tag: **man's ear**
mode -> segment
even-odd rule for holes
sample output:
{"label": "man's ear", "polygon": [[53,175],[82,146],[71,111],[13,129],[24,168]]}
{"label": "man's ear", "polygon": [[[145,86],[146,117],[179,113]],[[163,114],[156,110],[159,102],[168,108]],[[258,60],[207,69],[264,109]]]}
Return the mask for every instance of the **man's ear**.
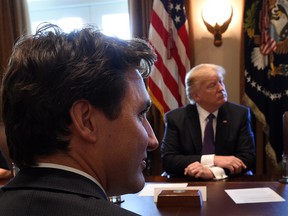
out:
{"label": "man's ear", "polygon": [[197,103],[198,102],[200,98],[198,94],[199,93],[195,93],[195,92],[191,94],[192,99]]}
{"label": "man's ear", "polygon": [[93,107],[88,101],[84,100],[80,100],[75,102],[74,103],[70,109],[70,115],[75,129],[81,137],[87,140],[92,142],[96,141],[96,128],[97,130],[95,123],[92,118],[93,116]]}

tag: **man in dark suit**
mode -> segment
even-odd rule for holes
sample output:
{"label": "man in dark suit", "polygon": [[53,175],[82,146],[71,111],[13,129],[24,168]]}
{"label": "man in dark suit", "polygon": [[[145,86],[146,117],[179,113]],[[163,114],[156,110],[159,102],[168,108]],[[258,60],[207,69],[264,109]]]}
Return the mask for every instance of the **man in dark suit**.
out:
{"label": "man in dark suit", "polygon": [[146,165],[147,151],[152,151],[158,147],[158,142],[146,116],[151,104],[143,79],[149,75],[151,67],[156,59],[156,55],[147,42],[137,39],[128,41],[102,34],[99,29],[91,27],[69,33],[65,33],[58,27],[54,25],[44,25],[32,36],[25,36],[17,42],[4,77],[2,88],[3,109],[3,119],[11,158],[20,169],[17,175],[6,185],[0,189],[0,215],[10,216],[55,215],[61,216],[68,215],[137,215],[109,202],[107,197],[129,193],[136,193],[144,187],[145,181],[143,174]]}
{"label": "man in dark suit", "polygon": [[[187,98],[191,101],[189,105],[171,111],[165,114],[165,130],[161,148],[161,154],[164,171],[168,174],[178,176],[184,175],[197,178],[208,179],[221,179],[226,178],[230,175],[237,175],[254,169],[255,163],[255,151],[254,136],[250,126],[250,112],[248,108],[243,106],[227,102],[227,95],[224,83],[224,77],[225,71],[223,67],[211,64],[202,64],[195,67],[188,72],[185,81]],[[207,116],[212,113],[211,128],[212,132],[209,151],[206,151],[206,145],[205,136],[207,137],[205,129],[208,123]]]}

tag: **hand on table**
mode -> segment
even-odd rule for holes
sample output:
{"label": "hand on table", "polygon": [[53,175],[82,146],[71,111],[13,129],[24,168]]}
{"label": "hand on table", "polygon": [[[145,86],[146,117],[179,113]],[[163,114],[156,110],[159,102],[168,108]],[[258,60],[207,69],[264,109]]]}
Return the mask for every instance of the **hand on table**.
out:
{"label": "hand on table", "polygon": [[233,174],[237,174],[242,172],[242,170],[247,168],[243,161],[238,158],[234,156],[215,156],[214,159],[214,165],[218,167],[229,169],[230,173]]}
{"label": "hand on table", "polygon": [[204,166],[200,163],[199,162],[195,162],[190,164],[185,168],[184,173],[184,175],[186,175],[197,178],[210,179],[214,178],[214,174],[212,172],[209,168]]}

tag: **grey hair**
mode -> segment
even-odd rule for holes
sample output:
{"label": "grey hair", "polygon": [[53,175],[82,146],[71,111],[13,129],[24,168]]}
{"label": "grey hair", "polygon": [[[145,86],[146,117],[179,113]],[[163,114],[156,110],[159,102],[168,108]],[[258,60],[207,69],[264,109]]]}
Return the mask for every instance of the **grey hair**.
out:
{"label": "grey hair", "polygon": [[188,72],[187,73],[185,77],[186,95],[187,98],[191,104],[194,104],[195,102],[192,96],[192,93],[197,92],[199,89],[202,83],[206,80],[207,76],[210,76],[212,73],[217,72],[217,73],[222,80],[224,80],[224,76],[226,72],[224,68],[221,66],[213,64],[200,64],[194,67]]}

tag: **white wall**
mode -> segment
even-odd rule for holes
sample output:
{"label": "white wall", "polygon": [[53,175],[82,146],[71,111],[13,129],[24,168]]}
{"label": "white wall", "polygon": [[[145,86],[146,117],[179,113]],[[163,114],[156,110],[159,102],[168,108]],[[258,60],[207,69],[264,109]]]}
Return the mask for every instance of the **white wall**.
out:
{"label": "white wall", "polygon": [[43,22],[50,22],[58,25],[65,31],[69,32],[75,29],[81,28],[87,24],[92,24],[101,28],[105,34],[112,35],[116,35],[121,38],[127,39],[131,37],[130,30],[128,8],[127,0],[27,0],[31,23],[32,32],[34,33],[38,25]]}
{"label": "white wall", "polygon": [[206,0],[192,0],[192,23],[190,23],[194,32],[194,60],[195,65],[202,63],[212,63],[217,64],[223,66],[226,70],[225,83],[228,94],[228,99],[233,102],[240,103],[240,55],[241,33],[241,28],[242,28],[244,0],[230,0],[231,4],[233,8],[233,17],[228,29],[222,36],[223,44],[219,47],[215,47],[213,43],[214,39],[213,35],[207,31],[206,27],[203,22],[201,16],[201,10]]}

